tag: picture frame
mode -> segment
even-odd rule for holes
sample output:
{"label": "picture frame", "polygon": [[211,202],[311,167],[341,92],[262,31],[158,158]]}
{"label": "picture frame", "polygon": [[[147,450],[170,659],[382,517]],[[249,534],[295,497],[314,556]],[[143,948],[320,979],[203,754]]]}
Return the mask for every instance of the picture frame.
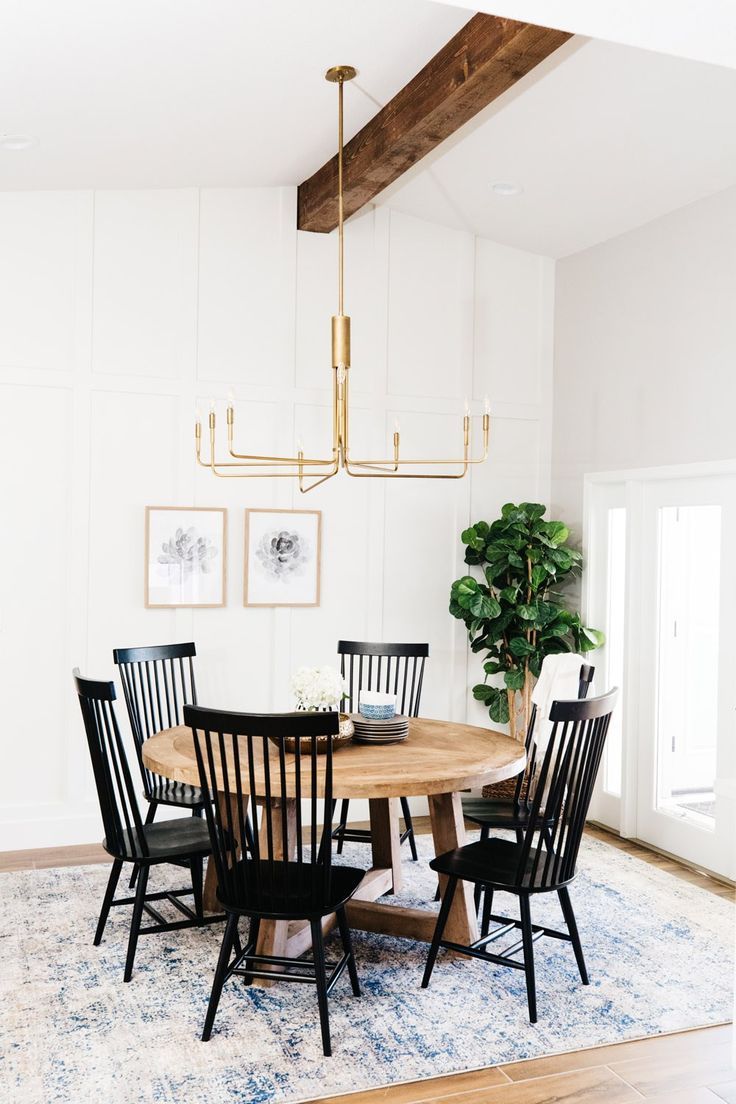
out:
{"label": "picture frame", "polygon": [[315,510],[254,508],[245,510],[244,607],[315,607],[320,605],[321,570],[321,511]]}
{"label": "picture frame", "polygon": [[199,608],[218,608],[226,605],[227,557],[227,509],[218,507],[180,506],[147,506],[145,512],[144,575],[144,605],[148,609]]}

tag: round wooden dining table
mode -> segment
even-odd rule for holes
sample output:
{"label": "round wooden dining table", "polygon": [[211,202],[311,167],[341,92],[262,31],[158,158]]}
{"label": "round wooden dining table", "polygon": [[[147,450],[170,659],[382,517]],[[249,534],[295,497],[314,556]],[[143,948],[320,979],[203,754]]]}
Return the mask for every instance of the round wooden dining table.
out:
{"label": "round wooden dining table", "polygon": [[[400,743],[375,745],[352,742],[336,750],[333,757],[333,798],[361,798],[369,800],[372,864],[347,908],[351,928],[430,941],[436,921],[436,912],[378,900],[388,894],[400,895],[402,884],[399,817],[401,797],[426,796],[428,800],[435,855],[460,847],[466,842],[460,792],[513,777],[525,768],[524,746],[503,733],[453,722],[414,718],[409,721],[409,736]],[[192,730],[183,726],[161,731],[144,742],[142,755],[146,767],[162,777],[197,786],[199,782]],[[296,958],[312,945],[308,922],[262,921],[260,928],[259,953]],[[471,885],[465,884],[456,892],[444,938],[466,945],[479,937]],[[205,909],[217,911],[215,863],[210,862],[205,885]],[[286,794],[290,820],[295,818],[295,801]],[[324,919],[325,931],[333,925],[334,916]],[[440,889],[443,894],[445,877],[440,877]],[[218,800],[226,801],[229,795],[220,793]]]}

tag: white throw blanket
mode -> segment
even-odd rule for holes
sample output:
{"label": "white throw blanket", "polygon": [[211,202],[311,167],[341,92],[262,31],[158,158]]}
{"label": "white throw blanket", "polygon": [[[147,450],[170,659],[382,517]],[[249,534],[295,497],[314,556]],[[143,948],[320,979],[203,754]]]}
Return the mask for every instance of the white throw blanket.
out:
{"label": "white throw blanket", "polygon": [[549,717],[553,702],[558,701],[574,700],[578,698],[580,670],[585,661],[580,655],[573,653],[550,654],[543,660],[540,676],[532,692],[532,701],[537,708],[534,730],[534,741],[537,749],[536,753],[535,774],[540,772],[553,727]]}

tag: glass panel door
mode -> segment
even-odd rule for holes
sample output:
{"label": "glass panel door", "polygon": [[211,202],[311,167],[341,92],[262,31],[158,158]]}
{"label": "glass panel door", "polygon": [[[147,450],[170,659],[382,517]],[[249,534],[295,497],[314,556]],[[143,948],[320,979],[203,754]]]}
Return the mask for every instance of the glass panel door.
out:
{"label": "glass panel door", "polygon": [[654,480],[644,484],[640,535],[636,567],[643,581],[635,647],[640,659],[638,730],[637,834],[643,841],[731,878],[734,873],[734,692],[736,661],[731,623],[736,609],[733,571],[727,569],[736,559],[736,479],[716,475],[711,478]]}

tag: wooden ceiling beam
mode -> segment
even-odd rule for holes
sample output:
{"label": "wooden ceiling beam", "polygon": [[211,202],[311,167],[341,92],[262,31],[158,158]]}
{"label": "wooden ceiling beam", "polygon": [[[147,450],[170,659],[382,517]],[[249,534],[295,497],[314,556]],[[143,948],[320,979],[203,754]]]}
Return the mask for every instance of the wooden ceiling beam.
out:
{"label": "wooden ceiling beam", "polygon": [[[344,201],[346,218],[355,213],[423,157],[511,87],[572,37],[570,33],[485,14],[477,14],[437,53],[413,79],[344,146]],[[326,233],[337,226],[337,154],[298,187],[298,229]]]}

